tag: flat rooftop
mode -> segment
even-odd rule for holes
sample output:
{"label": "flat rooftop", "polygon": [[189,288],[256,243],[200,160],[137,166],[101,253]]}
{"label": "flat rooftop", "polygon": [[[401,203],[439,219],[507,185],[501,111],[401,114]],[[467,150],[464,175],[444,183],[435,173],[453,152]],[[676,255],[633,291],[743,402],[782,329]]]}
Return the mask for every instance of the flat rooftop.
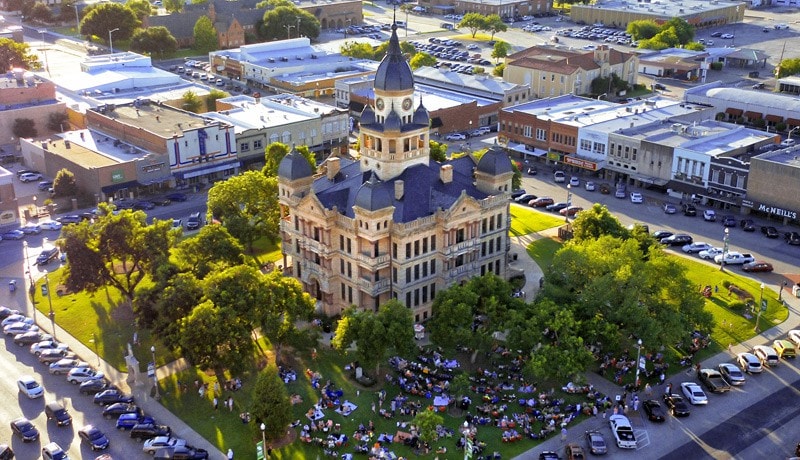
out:
{"label": "flat rooftop", "polygon": [[[476,96],[464,93],[454,90],[448,90],[438,87],[418,83],[414,85],[414,94],[413,98],[415,107],[418,105],[418,101],[422,98],[422,103],[429,112],[456,107],[474,102],[479,106],[485,106],[497,103],[497,99]],[[354,94],[374,101],[374,88],[372,86],[365,88],[352,90]]]}
{"label": "flat rooftop", "polygon": [[234,126],[234,130],[237,134],[250,129],[263,129],[311,120],[320,118],[324,114],[332,113],[336,109],[328,105],[291,95],[278,95],[267,98],[262,98],[258,104],[251,96],[239,95],[219,100],[223,102],[234,106],[237,108],[226,110],[206,113],[202,116]]}
{"label": "flat rooftop", "polygon": [[138,129],[142,129],[157,135],[165,139],[172,138],[174,134],[187,130],[200,128],[207,125],[203,117],[174,109],[165,105],[151,104],[139,104],[137,108],[134,104],[120,105],[115,106],[113,110],[103,110],[103,105],[99,106],[93,110],[97,111],[110,118]]}
{"label": "flat rooftop", "polygon": [[697,139],[693,139],[680,146],[683,149],[697,151],[713,157],[721,156],[733,150],[751,146],[752,145],[772,138],[776,135],[745,128],[743,129],[732,129],[725,133],[715,135],[702,135],[702,125],[697,126],[701,128],[700,135]]}
{"label": "flat rooftop", "polygon": [[[590,6],[595,9],[608,10],[613,10],[643,14],[648,14],[671,17],[689,16],[695,14],[723,9],[740,4],[744,8],[746,4],[744,2],[740,2],[697,0],[683,0],[679,1],[671,0],[654,0],[647,2],[640,2],[636,0],[598,0]],[[575,5],[581,7],[589,7],[589,5]]]}
{"label": "flat rooftop", "polygon": [[795,146],[784,149],[765,153],[757,156],[758,159],[778,163],[796,168],[800,168],[800,146]]}
{"label": "flat rooftop", "polygon": [[488,75],[463,74],[456,72],[425,66],[414,71],[415,82],[419,84],[428,84],[434,86],[440,84],[452,89],[463,88],[467,92],[473,92],[477,91],[495,94],[501,97],[508,91],[521,85],[504,81],[502,78],[494,78]]}
{"label": "flat rooftop", "polygon": [[[629,129],[634,126],[645,125],[703,110],[710,110],[707,106],[684,103],[675,100],[663,98],[652,98],[645,100],[632,102],[616,107],[612,107],[591,112],[566,124],[582,126],[595,131],[608,133],[625,129]],[[713,113],[708,116],[713,118]]]}
{"label": "flat rooftop", "polygon": [[620,105],[606,100],[600,100],[587,98],[570,94],[551,98],[539,99],[507,108],[502,109],[502,111],[523,113],[537,117],[538,119],[547,120],[565,119],[566,117],[570,117],[580,116],[586,113],[611,107],[620,107]]}

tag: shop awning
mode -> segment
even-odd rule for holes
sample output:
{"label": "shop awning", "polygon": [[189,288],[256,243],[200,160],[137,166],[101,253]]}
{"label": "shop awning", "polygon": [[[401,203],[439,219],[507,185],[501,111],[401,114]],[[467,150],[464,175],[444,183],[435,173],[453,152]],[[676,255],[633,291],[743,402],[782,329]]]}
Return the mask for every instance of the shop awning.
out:
{"label": "shop awning", "polygon": [[669,181],[668,180],[655,177],[642,175],[638,174],[630,174],[630,177],[641,182],[658,186],[662,186],[666,185]]}
{"label": "shop awning", "polygon": [[758,112],[751,111],[747,111],[746,113],[745,111],[745,116],[749,119],[761,119],[763,116],[763,114]]}
{"label": "shop awning", "polygon": [[743,110],[734,108],[727,108],[725,111],[725,113],[735,116],[740,116],[743,114]]}
{"label": "shop awning", "polygon": [[239,166],[239,161],[234,161],[221,164],[204,166],[202,167],[194,168],[188,171],[183,172],[183,171],[174,173],[174,176],[179,179],[187,179],[203,175],[235,168]]}
{"label": "shop awning", "polygon": [[128,182],[123,182],[106,186],[101,187],[101,191],[106,194],[111,194],[123,189],[136,188],[142,185],[137,181],[126,181]]}
{"label": "shop awning", "polygon": [[770,122],[779,123],[783,121],[783,117],[776,115],[775,115],[770,114],[766,115],[765,119]]}
{"label": "shop awning", "polygon": [[790,118],[789,117],[786,121],[786,124],[792,126],[800,126],[800,119]]}
{"label": "shop awning", "polygon": [[507,149],[519,152],[525,155],[531,155],[537,157],[541,157],[547,154],[546,150],[530,147],[524,144],[520,143],[509,142],[507,148]]}

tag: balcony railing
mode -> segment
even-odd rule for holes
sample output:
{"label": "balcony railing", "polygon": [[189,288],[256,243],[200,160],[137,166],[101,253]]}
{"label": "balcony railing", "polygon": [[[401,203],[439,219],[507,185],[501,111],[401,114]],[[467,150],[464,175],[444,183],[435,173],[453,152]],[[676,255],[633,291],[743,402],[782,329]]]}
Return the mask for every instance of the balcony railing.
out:
{"label": "balcony railing", "polygon": [[370,296],[375,296],[382,292],[388,291],[390,284],[390,279],[386,278],[376,281],[369,279],[360,278],[358,281],[359,288],[363,291],[367,292]]}
{"label": "balcony railing", "polygon": [[376,257],[368,253],[357,253],[356,258],[359,263],[374,268],[388,265],[390,260],[390,256],[388,253],[380,254]]}

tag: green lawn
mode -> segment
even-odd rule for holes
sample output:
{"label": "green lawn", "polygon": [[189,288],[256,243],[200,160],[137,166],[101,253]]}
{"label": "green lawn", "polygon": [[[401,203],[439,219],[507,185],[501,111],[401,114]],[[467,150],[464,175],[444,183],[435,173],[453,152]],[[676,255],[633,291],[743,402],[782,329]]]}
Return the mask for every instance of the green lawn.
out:
{"label": "green lawn", "polygon": [[525,235],[542,231],[543,230],[556,227],[564,223],[563,219],[528,207],[512,204],[510,207],[510,212],[512,219],[509,234],[511,237]]}

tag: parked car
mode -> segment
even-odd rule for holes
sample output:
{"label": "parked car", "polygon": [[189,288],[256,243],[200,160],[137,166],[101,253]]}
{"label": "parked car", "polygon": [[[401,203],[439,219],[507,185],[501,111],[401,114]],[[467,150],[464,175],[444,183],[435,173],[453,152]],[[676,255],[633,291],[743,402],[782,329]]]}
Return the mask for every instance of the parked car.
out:
{"label": "parked car", "polygon": [[790,330],[787,334],[787,338],[793,343],[797,346],[800,346],[800,330]]}
{"label": "parked car", "polygon": [[28,172],[30,173],[25,173],[20,175],[19,177],[20,181],[26,183],[36,181],[41,181],[43,176],[39,173],[33,172]]}
{"label": "parked car", "polygon": [[764,261],[755,261],[753,262],[746,263],[742,265],[742,270],[746,272],[773,272],[773,267],[771,263]]}
{"label": "parked car", "polygon": [[554,174],[554,182],[559,183],[567,182],[566,181],[566,174],[562,171],[555,171]]}
{"label": "parked car", "polygon": [[553,198],[549,197],[539,197],[539,198],[532,200],[527,204],[532,207],[545,207],[554,204],[554,202]]}
{"label": "parked car", "polygon": [[191,460],[203,460],[208,459],[208,452],[202,449],[201,449],[186,445],[187,446],[167,447],[158,450],[154,455],[154,460],[170,459]]}
{"label": "parked car", "polygon": [[537,198],[536,195],[525,193],[527,194],[525,194],[514,199],[515,202],[518,203],[522,204],[523,203],[527,203]]}
{"label": "parked car", "polygon": [[743,219],[740,221],[740,225],[743,231],[748,232],[754,232],[756,228],[753,220],[751,219]]}
{"label": "parked car", "polygon": [[50,442],[42,448],[42,456],[43,460],[69,460],[68,454],[64,451],[58,443],[54,442]]}
{"label": "parked car", "polygon": [[461,133],[451,133],[445,136],[445,140],[452,141],[457,141],[466,140],[466,135],[465,135]]}
{"label": "parked car", "polygon": [[723,252],[723,248],[716,247],[712,247],[712,248],[699,252],[698,255],[701,259],[708,260],[713,260],[717,255],[721,255]]}
{"label": "parked car", "polygon": [[32,318],[23,315],[18,313],[14,313],[9,315],[4,318],[0,324],[4,327],[19,322],[28,324],[32,325],[34,322]]}
{"label": "parked car", "polygon": [[161,448],[170,447],[185,446],[187,442],[183,439],[166,436],[158,436],[144,441],[143,448],[143,452],[147,454],[154,455],[156,451]]}
{"label": "parked car", "polygon": [[97,393],[106,389],[112,388],[116,388],[104,379],[95,379],[86,381],[80,384],[79,388],[79,392],[86,395],[93,394]]}
{"label": "parked car", "polygon": [[202,218],[200,212],[196,212],[191,214],[187,220],[186,225],[186,230],[195,230],[199,228],[202,224]]}
{"label": "parked car", "polygon": [[110,418],[117,417],[123,414],[130,413],[136,414],[142,417],[143,413],[141,408],[134,404],[130,403],[115,403],[105,407],[102,412],[103,417],[110,419]]}
{"label": "parked car", "polygon": [[569,181],[569,185],[572,187],[578,187],[580,184],[580,179],[576,176],[571,176]]}
{"label": "parked car", "polygon": [[784,237],[786,242],[791,245],[800,245],[800,233],[799,233],[795,231],[793,231],[785,233]]}
{"label": "parked car", "polygon": [[58,258],[60,251],[57,247],[53,246],[45,247],[37,257],[36,261],[36,265],[45,265],[54,260]]}
{"label": "parked car", "polygon": [[602,455],[606,454],[608,450],[606,442],[602,434],[598,431],[595,430],[585,431],[585,438],[589,452],[594,455]]}
{"label": "parked car", "polygon": [[563,209],[568,208],[569,204],[565,202],[559,202],[547,206],[544,208],[548,211],[553,212],[559,212]]}
{"label": "parked car", "polygon": [[41,233],[42,229],[41,225],[30,223],[19,228],[20,232],[21,231],[26,235],[35,235]]}
{"label": "parked car", "polygon": [[682,246],[693,243],[693,239],[690,235],[684,234],[677,234],[661,239],[659,243],[669,246]]}
{"label": "parked car", "polygon": [[737,354],[737,362],[742,370],[748,374],[759,373],[763,372],[762,364],[758,357],[750,353],[745,352]]}
{"label": "parked car", "polygon": [[104,390],[95,394],[93,400],[94,403],[100,405],[108,405],[116,403],[134,403],[134,398],[132,395],[126,394],[115,388]]}
{"label": "parked car", "polygon": [[586,181],[584,187],[586,191],[594,191],[596,190],[596,186],[594,182],[592,181]]}
{"label": "parked car", "polygon": [[155,420],[151,417],[147,416],[143,416],[135,413],[122,413],[118,418],[116,424],[116,428],[119,430],[128,430],[132,429],[135,425],[140,424],[154,424]]}
{"label": "parked car", "polygon": [[739,367],[731,363],[722,363],[718,365],[718,369],[720,373],[727,382],[731,385],[736,386],[744,384],[746,382],[746,378],[744,374]]}
{"label": "parked car", "polygon": [[39,191],[47,191],[54,186],[53,181],[45,180],[47,181],[42,181],[38,183],[37,187]]}
{"label": "parked car", "polygon": [[632,203],[639,204],[643,203],[643,196],[641,193],[637,192],[631,192],[630,195],[630,200]]}
{"label": "parked car", "polygon": [[129,437],[140,440],[144,440],[160,436],[170,436],[171,432],[171,428],[166,425],[160,425],[152,423],[142,423],[132,426]]}
{"label": "parked car", "polygon": [[666,414],[663,408],[659,402],[655,400],[647,400],[643,402],[643,408],[649,420],[655,422],[663,422],[666,418]]}
{"label": "parked car", "polygon": [[12,230],[10,230],[6,232],[2,233],[2,239],[5,240],[19,240],[25,237],[25,233],[20,230],[16,229]]}
{"label": "parked car", "polygon": [[10,425],[12,433],[18,436],[24,443],[35,441],[39,439],[39,433],[35,426],[26,418],[20,418],[12,421]]}
{"label": "parked car", "polygon": [[762,234],[763,234],[768,238],[775,239],[773,238],[778,238],[780,235],[778,231],[775,227],[771,226],[762,226],[761,229]]}
{"label": "parked car", "polygon": [[78,434],[81,441],[87,444],[92,451],[103,450],[109,447],[109,441],[105,434],[99,429],[93,425],[90,424],[85,426],[79,430]]}
{"label": "parked car", "polygon": [[695,206],[693,204],[687,203],[682,206],[682,211],[685,216],[688,216],[693,217],[697,215],[697,210]]}
{"label": "parked car", "polygon": [[64,358],[49,365],[49,372],[54,375],[68,374],[74,369],[79,368],[89,369],[89,364],[85,362],[78,359],[74,359]]}
{"label": "parked car", "polygon": [[752,353],[761,361],[762,365],[772,366],[776,366],[781,362],[777,353],[772,347],[764,345],[758,345],[753,347]]}
{"label": "parked car", "polygon": [[12,460],[15,458],[15,454],[13,450],[9,445],[5,444],[0,444],[0,460]]}
{"label": "parked car", "polygon": [[708,222],[712,222],[716,221],[716,214],[714,210],[708,209],[703,211],[703,219]]}
{"label": "parked car", "polygon": [[693,382],[682,382],[680,385],[682,391],[684,395],[691,404],[696,405],[703,405],[708,404],[708,399],[701,387],[697,384]]}
{"label": "parked car", "polygon": [[52,337],[47,334],[45,334],[39,331],[28,331],[26,332],[15,335],[14,339],[14,343],[20,346],[29,345],[37,343]]}
{"label": "parked car", "polygon": [[57,218],[57,221],[61,223],[62,225],[69,224],[77,224],[81,222],[82,218],[78,215],[67,215]]}
{"label": "parked car", "polygon": [[664,230],[657,230],[652,233],[652,235],[656,240],[660,241],[661,239],[669,237],[673,235],[674,233],[670,231]]}
{"label": "parked car", "polygon": [[740,253],[735,251],[733,252],[728,252],[724,254],[717,255],[714,259],[715,263],[718,264],[724,263],[726,265],[741,265],[752,262],[754,261],[754,257],[748,253]]}
{"label": "parked car", "polygon": [[54,231],[60,231],[62,227],[62,226],[61,222],[52,220],[50,221],[46,221],[39,224],[39,225],[43,230]]}
{"label": "parked car", "polygon": [[713,369],[700,369],[698,373],[698,378],[706,387],[710,391],[714,393],[721,393],[729,391],[731,387],[720,372]]}
{"label": "parked car", "polygon": [[43,387],[31,376],[21,376],[17,381],[17,385],[20,393],[21,393],[30,399],[36,399],[42,397],[44,393]]}
{"label": "parked car", "polygon": [[72,422],[72,417],[69,413],[65,407],[58,402],[49,402],[45,407],[44,411],[47,419],[56,421],[58,427],[69,426]]}
{"label": "parked car", "polygon": [[25,322],[14,322],[4,327],[3,331],[5,335],[11,335],[16,336],[17,334],[21,334],[28,331],[37,331],[39,330],[38,326]]}
{"label": "parked car", "polygon": [[690,411],[689,407],[681,396],[677,394],[665,394],[663,397],[666,406],[674,417],[684,417],[690,415]]}
{"label": "parked car", "polygon": [[599,185],[599,190],[601,194],[610,194],[611,192],[611,185],[607,183],[603,183]]}
{"label": "parked car", "polygon": [[20,314],[19,310],[13,309],[11,309],[5,306],[0,306],[0,319],[2,319],[3,320],[12,315],[20,315]]}
{"label": "parked car", "polygon": [[668,203],[666,203],[663,208],[665,214],[674,214],[677,212],[677,208],[674,204]]}
{"label": "parked car", "polygon": [[95,379],[99,380],[104,378],[104,374],[102,372],[96,371],[90,368],[84,367],[78,367],[70,370],[67,377],[67,381],[73,384],[78,384],[86,381]]}
{"label": "parked car", "polygon": [[734,227],[737,225],[735,217],[731,215],[727,215],[722,218],[722,223],[724,227]]}
{"label": "parked car", "polygon": [[609,422],[612,433],[619,448],[626,449],[634,449],[637,447],[636,440],[632,427],[628,418],[623,415],[616,414],[609,417]]}
{"label": "parked car", "polygon": [[178,202],[182,202],[187,201],[187,197],[185,194],[176,192],[175,193],[171,193],[166,195],[165,198],[171,200],[169,201]]}
{"label": "parked car", "polygon": [[796,350],[794,344],[788,340],[783,340],[779,339],[774,341],[772,347],[781,359],[782,358],[787,359],[791,358],[792,359],[796,357]]}
{"label": "parked car", "polygon": [[44,340],[37,343],[32,344],[29,349],[30,353],[34,354],[35,356],[39,356],[43,352],[47,350],[68,350],[69,346],[66,344],[58,342],[51,338],[47,339],[49,340]]}
{"label": "parked car", "polygon": [[713,247],[708,243],[702,242],[694,242],[687,245],[682,246],[682,251],[689,254],[696,254],[702,251],[708,250]]}
{"label": "parked car", "polygon": [[571,217],[576,215],[582,211],[583,211],[583,208],[579,206],[569,206],[565,208],[560,210],[559,213],[564,216],[567,216]]}
{"label": "parked car", "polygon": [[525,189],[517,189],[519,190],[512,191],[510,195],[510,199],[514,200],[519,197],[528,193],[526,191]]}
{"label": "parked car", "polygon": [[38,354],[38,359],[40,363],[49,365],[53,363],[57,362],[63,359],[73,359],[77,356],[73,353],[65,349],[47,349],[49,350],[44,350]]}

